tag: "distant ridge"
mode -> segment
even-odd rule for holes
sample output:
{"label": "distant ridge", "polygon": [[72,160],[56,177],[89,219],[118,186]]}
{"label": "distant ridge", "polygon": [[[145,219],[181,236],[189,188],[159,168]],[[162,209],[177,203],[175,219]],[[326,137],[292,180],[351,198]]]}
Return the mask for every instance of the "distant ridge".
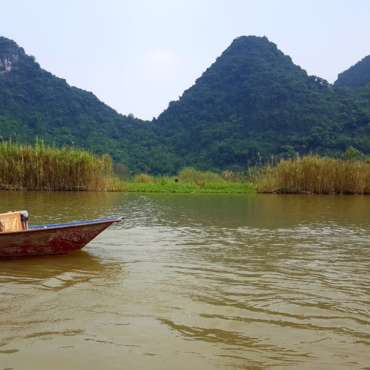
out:
{"label": "distant ridge", "polygon": [[338,78],[335,83],[335,86],[344,86],[353,88],[357,88],[364,87],[370,84],[370,55],[364,58],[353,66],[338,75]]}

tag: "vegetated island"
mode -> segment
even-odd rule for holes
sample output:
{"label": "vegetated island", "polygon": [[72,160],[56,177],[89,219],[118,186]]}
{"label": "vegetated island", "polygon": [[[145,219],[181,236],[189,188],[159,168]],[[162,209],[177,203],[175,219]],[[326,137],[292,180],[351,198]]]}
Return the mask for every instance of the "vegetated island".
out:
{"label": "vegetated island", "polygon": [[342,158],[330,158],[313,155],[281,160],[276,164],[246,169],[244,173],[203,171],[192,168],[184,168],[175,176],[152,176],[148,174],[139,174],[132,177],[122,178],[115,174],[112,160],[109,155],[97,155],[86,150],[70,147],[56,148],[38,140],[34,145],[5,142],[0,143],[0,190],[75,191],[106,191],[139,192],[196,193],[245,193],[262,192],[266,193],[333,194],[370,194],[370,160],[353,148],[348,149]]}

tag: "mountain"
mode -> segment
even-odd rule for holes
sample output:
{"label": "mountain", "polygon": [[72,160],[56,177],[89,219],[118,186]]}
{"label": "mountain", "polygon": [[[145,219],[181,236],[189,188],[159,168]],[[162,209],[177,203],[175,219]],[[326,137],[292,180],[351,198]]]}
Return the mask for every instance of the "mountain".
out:
{"label": "mountain", "polygon": [[370,141],[355,133],[364,131],[369,132],[370,115],[366,105],[356,100],[349,92],[338,91],[326,81],[314,76],[308,76],[306,72],[297,66],[272,43],[265,37],[244,36],[236,39],[223,53],[183,95],[178,101],[170,103],[169,108],[159,116],[155,126],[158,135],[166,140],[166,144],[183,159],[183,165],[194,165],[198,167],[221,169],[228,168],[243,169],[246,165],[267,161],[273,156],[284,157],[297,153],[319,152],[329,154],[337,154],[343,152],[348,146],[353,145],[366,152],[370,152]]}
{"label": "mountain", "polygon": [[[333,155],[339,155],[352,146],[365,153],[370,154],[370,88],[347,89],[339,82],[333,85],[318,77],[309,75],[265,37],[245,36],[236,39],[178,100],[170,103],[168,108],[156,119],[150,122],[119,114],[96,98],[92,93],[68,85],[66,81],[42,69],[37,62],[12,40],[0,37],[0,137],[25,142],[32,142],[38,137],[57,145],[74,145],[90,149],[98,153],[109,153],[117,163],[125,164],[132,173],[143,171],[158,174],[171,174],[186,166],[193,166],[203,169],[226,169],[243,170],[248,166],[267,162],[274,158],[288,157],[311,152]],[[361,67],[358,73],[366,80],[366,68]]]}
{"label": "mountain", "polygon": [[369,55],[351,67],[347,70],[339,74],[337,79],[334,86],[342,87],[357,88],[365,87],[370,85],[370,55]]}
{"label": "mountain", "polygon": [[146,122],[127,116],[121,115],[105,104],[91,93],[68,85],[66,81],[42,69],[32,56],[27,55],[24,50],[13,41],[0,36],[0,136],[4,139],[10,139],[22,142],[33,142],[37,136],[57,145],[74,145],[90,149],[98,153],[110,153],[115,160],[129,165],[134,170],[146,170],[146,165],[147,150],[145,145],[147,140],[153,143],[153,135]]}

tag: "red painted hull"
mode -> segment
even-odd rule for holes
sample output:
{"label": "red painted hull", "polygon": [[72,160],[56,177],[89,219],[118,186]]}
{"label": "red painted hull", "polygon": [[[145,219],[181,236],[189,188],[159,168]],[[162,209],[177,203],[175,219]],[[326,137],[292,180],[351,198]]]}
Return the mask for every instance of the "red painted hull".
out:
{"label": "red painted hull", "polygon": [[0,258],[9,258],[40,255],[45,255],[66,254],[81,249],[89,242],[113,223],[121,220],[119,219],[106,219],[101,221],[97,220],[90,222],[46,226],[43,228],[39,227],[25,231],[9,233],[4,233],[0,234]]}

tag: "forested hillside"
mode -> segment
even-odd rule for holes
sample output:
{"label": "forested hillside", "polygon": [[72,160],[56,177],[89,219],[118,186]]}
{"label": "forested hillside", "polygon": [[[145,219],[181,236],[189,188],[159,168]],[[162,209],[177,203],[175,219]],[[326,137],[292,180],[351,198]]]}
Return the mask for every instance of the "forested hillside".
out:
{"label": "forested hillside", "polygon": [[352,88],[359,88],[367,86],[370,84],[370,55],[369,55],[351,67],[347,70],[339,74],[336,83],[335,81],[335,86],[344,86]]}
{"label": "forested hillside", "polygon": [[96,98],[93,94],[68,85],[65,80],[56,77],[44,70],[13,41],[0,36],[0,137],[20,142],[33,142],[36,137],[57,145],[72,145],[90,149],[98,153],[110,153],[116,162],[128,167],[131,172],[174,173],[184,166],[193,166],[203,169],[225,169],[244,170],[247,166],[267,162],[273,157],[290,157],[300,153],[318,152],[324,154],[339,155],[352,146],[365,153],[370,153],[370,89],[367,85],[370,68],[367,58],[339,76],[337,83],[333,85],[318,77],[310,76],[266,38],[250,36],[237,38],[188,90],[156,119],[148,122],[119,114]]}
{"label": "forested hillside", "polygon": [[178,101],[170,103],[169,108],[159,116],[155,127],[159,135],[166,139],[166,144],[182,157],[186,165],[196,165],[203,168],[242,168],[246,165],[268,160],[272,155],[284,157],[300,153],[317,152],[336,155],[342,152],[352,145],[365,152],[370,152],[370,112],[369,105],[350,91],[335,88],[326,81],[318,77],[308,76],[306,72],[297,66],[272,43],[266,38],[252,37],[239,37],[231,45]]}
{"label": "forested hillside", "polygon": [[72,145],[90,149],[98,153],[110,153],[116,161],[127,164],[134,170],[146,169],[147,161],[146,145],[149,135],[149,142],[153,144],[153,135],[147,127],[148,123],[128,116],[121,115],[100,101],[91,93],[68,85],[66,81],[42,69],[32,56],[27,55],[14,41],[0,37],[0,138],[20,142],[33,142],[37,137],[42,138],[47,142],[59,145]]}

